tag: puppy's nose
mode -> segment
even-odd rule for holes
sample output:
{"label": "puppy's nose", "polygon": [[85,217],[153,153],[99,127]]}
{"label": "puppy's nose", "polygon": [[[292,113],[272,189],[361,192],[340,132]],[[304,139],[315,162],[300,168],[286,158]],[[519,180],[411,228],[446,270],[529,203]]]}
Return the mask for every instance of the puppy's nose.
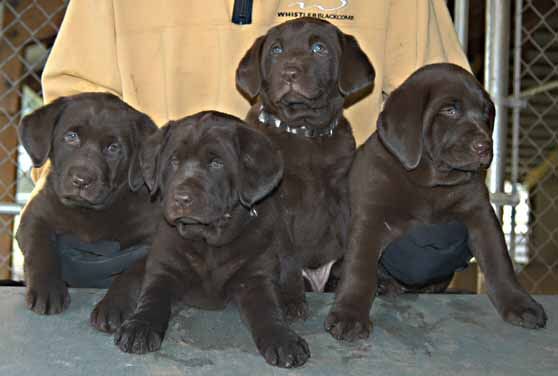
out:
{"label": "puppy's nose", "polygon": [[283,79],[289,82],[291,82],[295,81],[298,77],[300,73],[300,69],[295,66],[285,66],[282,71],[282,75]]}
{"label": "puppy's nose", "polygon": [[86,188],[92,183],[93,179],[92,177],[84,174],[80,174],[76,173],[71,176],[71,185],[77,188],[82,189]]}
{"label": "puppy's nose", "polygon": [[490,153],[492,148],[491,143],[487,141],[483,140],[477,140],[473,142],[471,146],[474,152],[475,152],[480,155],[485,155]]}
{"label": "puppy's nose", "polygon": [[176,202],[181,204],[184,206],[190,206],[192,203],[192,199],[190,195],[186,192],[176,192],[174,196]]}

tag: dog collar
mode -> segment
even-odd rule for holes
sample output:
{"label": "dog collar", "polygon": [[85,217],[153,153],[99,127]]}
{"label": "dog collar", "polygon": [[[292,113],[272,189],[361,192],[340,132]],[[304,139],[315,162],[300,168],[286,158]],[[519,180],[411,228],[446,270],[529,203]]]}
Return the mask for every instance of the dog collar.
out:
{"label": "dog collar", "polygon": [[258,121],[262,124],[273,127],[281,129],[288,133],[292,134],[301,135],[306,137],[313,138],[327,136],[332,136],[334,130],[338,124],[338,117],[330,123],[328,127],[319,129],[311,129],[305,126],[297,127],[291,127],[287,124],[283,122],[278,118],[271,114],[267,112],[262,108],[258,116]]}

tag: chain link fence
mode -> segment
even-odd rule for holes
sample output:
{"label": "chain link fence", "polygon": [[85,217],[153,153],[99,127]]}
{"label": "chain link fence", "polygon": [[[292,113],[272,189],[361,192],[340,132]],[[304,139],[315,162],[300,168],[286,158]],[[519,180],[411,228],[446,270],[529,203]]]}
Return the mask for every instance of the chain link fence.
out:
{"label": "chain link fence", "polygon": [[504,227],[510,235],[510,250],[515,260],[520,279],[530,291],[538,293],[558,293],[558,24],[558,0],[516,0],[514,8],[512,70],[513,94],[508,101],[513,107],[508,137],[507,175],[509,183],[507,187],[508,191],[519,198],[519,205],[507,208],[507,216],[509,220]]}
{"label": "chain link fence", "polygon": [[26,154],[21,152],[17,139],[17,126],[22,116],[42,103],[40,77],[49,49],[52,45],[67,6],[65,0],[1,0],[0,5],[0,280],[16,280],[22,277],[20,252],[15,251],[13,239],[14,227],[17,223],[17,214],[28,197],[33,185],[29,175],[30,163]]}

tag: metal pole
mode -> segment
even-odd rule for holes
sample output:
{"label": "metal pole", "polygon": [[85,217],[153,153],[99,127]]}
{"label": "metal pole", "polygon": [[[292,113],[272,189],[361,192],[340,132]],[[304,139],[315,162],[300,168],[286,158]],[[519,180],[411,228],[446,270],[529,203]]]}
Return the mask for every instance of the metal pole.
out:
{"label": "metal pole", "polygon": [[461,45],[464,52],[467,53],[468,43],[468,32],[469,10],[469,0],[455,0],[454,7],[454,25]]}
{"label": "metal pole", "polygon": [[18,215],[21,211],[23,207],[22,205],[10,203],[0,203],[0,215],[9,215],[13,216]]}
{"label": "metal pole", "polygon": [[[489,188],[491,193],[503,192],[505,169],[506,143],[506,136],[508,117],[505,99],[508,95],[509,53],[510,7],[510,0],[487,0],[486,5],[485,74],[485,85],[495,104],[496,110],[496,116],[493,134],[493,140],[494,156],[488,180]],[[502,219],[502,205],[495,205],[497,218]]]}
{"label": "metal pole", "polygon": [[[523,0],[515,0],[514,43],[514,60],[513,97],[516,103],[520,100],[522,94],[521,91],[521,46],[522,24],[522,18]],[[512,169],[511,173],[512,191],[512,195],[516,196],[517,192],[519,161],[519,140],[520,118],[520,107],[516,105],[513,109],[512,118],[513,125],[512,132]],[[516,233],[515,229],[516,223],[516,205],[512,206],[510,242],[510,255],[515,265],[516,243]]]}

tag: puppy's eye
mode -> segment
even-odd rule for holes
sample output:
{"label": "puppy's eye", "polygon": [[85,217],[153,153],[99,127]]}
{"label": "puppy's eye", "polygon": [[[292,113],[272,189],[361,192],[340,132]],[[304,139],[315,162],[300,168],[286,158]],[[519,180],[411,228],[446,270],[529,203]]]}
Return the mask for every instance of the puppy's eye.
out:
{"label": "puppy's eye", "polygon": [[278,55],[284,52],[282,46],[278,45],[275,45],[271,47],[270,51],[271,55]]}
{"label": "puppy's eye", "polygon": [[107,152],[111,154],[115,154],[120,152],[121,148],[121,145],[117,143],[113,143],[109,145],[108,145],[106,149]]}
{"label": "puppy's eye", "polygon": [[222,160],[218,158],[213,158],[209,163],[209,167],[212,169],[219,169],[223,167],[224,165]]}
{"label": "puppy's eye", "polygon": [[456,118],[458,115],[458,110],[456,106],[454,105],[448,105],[450,106],[445,106],[440,109],[439,113],[444,116],[452,118]]}
{"label": "puppy's eye", "polygon": [[312,44],[311,49],[312,53],[320,55],[327,53],[327,49],[326,49],[325,45],[319,42],[316,42]]}
{"label": "puppy's eye", "polygon": [[74,131],[69,131],[64,134],[64,142],[65,142],[72,145],[79,145],[80,141],[78,134]]}
{"label": "puppy's eye", "polygon": [[179,165],[179,158],[178,160],[177,156],[174,155],[170,158],[169,163],[173,168],[177,168]]}

